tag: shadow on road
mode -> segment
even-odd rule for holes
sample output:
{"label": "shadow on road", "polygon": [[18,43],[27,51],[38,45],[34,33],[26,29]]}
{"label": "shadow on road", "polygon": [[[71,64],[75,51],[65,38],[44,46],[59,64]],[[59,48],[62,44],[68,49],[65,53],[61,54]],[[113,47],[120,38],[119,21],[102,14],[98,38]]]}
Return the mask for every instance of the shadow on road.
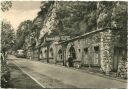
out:
{"label": "shadow on road", "polygon": [[31,89],[41,89],[43,88],[39,85],[33,80],[28,76],[21,71],[18,67],[11,63],[9,63],[9,66],[11,74],[11,79],[8,86],[5,88],[18,88]]}

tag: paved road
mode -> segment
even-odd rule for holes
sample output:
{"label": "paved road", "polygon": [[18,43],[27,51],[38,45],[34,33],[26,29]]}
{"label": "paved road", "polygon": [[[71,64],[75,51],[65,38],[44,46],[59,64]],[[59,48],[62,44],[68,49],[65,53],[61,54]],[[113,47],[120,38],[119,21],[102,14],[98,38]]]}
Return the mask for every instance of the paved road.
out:
{"label": "paved road", "polygon": [[[61,67],[53,65],[43,63],[39,62],[33,61],[22,59],[16,59],[17,58],[11,57],[10,60],[11,58],[15,64],[16,64],[22,69],[32,76],[36,79],[41,83],[44,84],[41,81],[41,76],[38,75],[41,74],[42,74],[54,79],[56,79],[63,82],[63,83],[67,84],[80,88],[126,88],[126,84],[128,83],[121,82],[116,80],[109,79],[102,77],[81,72],[76,70],[70,69],[63,67]],[[13,60],[13,59],[15,59],[17,60]]]}
{"label": "paved road", "polygon": [[3,88],[1,89],[6,89],[6,88],[10,89],[12,88],[13,89],[40,89],[45,88],[41,86],[36,82],[32,79],[31,80],[30,76],[28,76],[24,73],[16,66],[13,64],[9,62],[8,67],[9,65],[11,75],[11,79],[8,86],[5,88]]}

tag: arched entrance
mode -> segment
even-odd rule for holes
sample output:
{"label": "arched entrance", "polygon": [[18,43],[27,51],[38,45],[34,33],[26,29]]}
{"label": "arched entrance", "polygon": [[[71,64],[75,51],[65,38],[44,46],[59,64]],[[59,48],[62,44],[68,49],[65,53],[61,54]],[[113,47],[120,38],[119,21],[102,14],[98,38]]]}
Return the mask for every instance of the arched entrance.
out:
{"label": "arched entrance", "polygon": [[69,50],[70,54],[71,56],[72,54],[73,59],[76,59],[76,54],[75,49],[72,45]]}
{"label": "arched entrance", "polygon": [[53,51],[53,48],[50,48],[50,56],[52,59],[54,55]]}
{"label": "arched entrance", "polygon": [[41,49],[40,52],[39,58],[42,59],[43,58],[43,54]]}
{"label": "arched entrance", "polygon": [[44,58],[47,58],[47,50],[45,50],[44,53]]}
{"label": "arched entrance", "polygon": [[59,56],[59,59],[63,60],[62,59],[62,51],[61,48],[58,52]]}

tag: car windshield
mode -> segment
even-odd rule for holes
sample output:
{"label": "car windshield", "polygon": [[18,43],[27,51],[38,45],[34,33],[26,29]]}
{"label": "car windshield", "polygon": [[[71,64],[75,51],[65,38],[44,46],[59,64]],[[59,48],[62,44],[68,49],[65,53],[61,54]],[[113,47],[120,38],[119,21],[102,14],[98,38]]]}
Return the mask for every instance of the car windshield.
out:
{"label": "car windshield", "polygon": [[17,50],[18,52],[18,54],[23,54],[24,52],[24,50]]}

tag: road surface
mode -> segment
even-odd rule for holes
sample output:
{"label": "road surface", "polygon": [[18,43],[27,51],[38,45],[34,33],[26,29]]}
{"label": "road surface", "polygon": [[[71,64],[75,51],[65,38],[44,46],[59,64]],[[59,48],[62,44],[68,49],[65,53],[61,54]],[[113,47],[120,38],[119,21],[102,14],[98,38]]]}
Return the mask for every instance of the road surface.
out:
{"label": "road surface", "polygon": [[[127,83],[125,82],[123,82],[119,81],[106,78],[94,75],[88,73],[82,72],[75,70],[64,67],[62,67],[54,65],[43,63],[37,61],[33,61],[25,59],[19,58],[15,58],[14,56],[10,56],[9,59],[18,66],[24,71],[28,73],[27,74],[31,76],[43,85],[44,85],[42,75],[44,75],[48,77],[62,82],[60,83],[63,83],[63,85],[67,85],[68,86],[63,86],[64,89],[65,88],[75,87],[80,88],[126,88]],[[60,87],[61,88],[62,86],[58,86],[57,84],[56,88]],[[48,86],[47,88],[49,88]],[[55,86],[54,87],[55,89]]]}
{"label": "road surface", "polygon": [[9,88],[7,89],[11,88],[10,89],[12,88],[13,89],[15,88],[16,89],[42,89],[42,86],[41,86],[32,79],[30,79],[32,78],[21,71],[23,70],[21,70],[14,64],[9,62],[8,67],[9,65],[11,76],[10,80],[7,86],[2,88],[3,89]]}

